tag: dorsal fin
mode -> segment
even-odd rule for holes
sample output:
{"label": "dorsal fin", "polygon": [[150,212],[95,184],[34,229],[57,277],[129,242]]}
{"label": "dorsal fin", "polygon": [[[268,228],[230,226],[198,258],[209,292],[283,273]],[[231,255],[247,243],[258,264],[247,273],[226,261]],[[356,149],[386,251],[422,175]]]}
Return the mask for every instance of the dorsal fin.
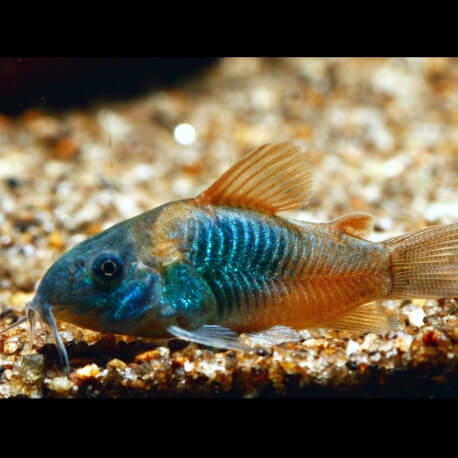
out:
{"label": "dorsal fin", "polygon": [[372,232],[374,223],[373,222],[373,218],[370,214],[364,213],[355,213],[347,215],[338,218],[331,223],[330,225],[334,231],[343,232],[354,237],[363,238],[367,238]]}
{"label": "dorsal fin", "polygon": [[272,215],[278,212],[304,207],[310,197],[312,184],[312,175],[309,166],[304,159],[304,150],[300,147],[287,142],[273,145],[267,144],[256,149],[242,158],[228,170],[208,188],[194,199],[197,205],[222,205],[253,210]]}

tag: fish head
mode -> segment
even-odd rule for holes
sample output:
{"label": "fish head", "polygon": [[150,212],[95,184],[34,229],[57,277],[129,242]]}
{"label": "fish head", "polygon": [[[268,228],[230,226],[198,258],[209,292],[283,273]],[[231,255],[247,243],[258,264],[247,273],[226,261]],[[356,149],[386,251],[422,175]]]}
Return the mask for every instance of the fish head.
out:
{"label": "fish head", "polygon": [[62,255],[46,272],[38,287],[30,308],[38,313],[45,322],[49,320],[50,312],[57,319],[102,332],[135,335],[135,329],[145,313],[154,309],[161,296],[161,278],[154,266],[149,265],[143,254],[144,243],[135,236],[139,220],[134,218],[118,224],[86,240]]}

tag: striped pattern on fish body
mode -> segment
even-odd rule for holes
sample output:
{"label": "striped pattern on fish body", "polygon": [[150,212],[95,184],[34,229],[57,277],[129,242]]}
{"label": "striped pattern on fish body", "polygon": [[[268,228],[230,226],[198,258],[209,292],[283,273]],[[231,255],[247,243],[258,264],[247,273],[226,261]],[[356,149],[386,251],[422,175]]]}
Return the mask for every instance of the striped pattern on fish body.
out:
{"label": "striped pattern on fish body", "polygon": [[391,286],[388,269],[389,257],[387,250],[381,245],[356,238],[336,230],[336,225],[295,222],[249,210],[226,207],[197,207],[191,201],[172,204],[159,219],[158,227],[164,232],[156,238],[163,241],[157,245],[170,247],[175,242],[174,252],[179,253],[175,262],[185,262],[194,268],[209,286],[215,298],[216,307],[213,322],[239,331],[263,329],[280,324],[298,329],[313,326],[321,326],[350,309],[386,294]]}

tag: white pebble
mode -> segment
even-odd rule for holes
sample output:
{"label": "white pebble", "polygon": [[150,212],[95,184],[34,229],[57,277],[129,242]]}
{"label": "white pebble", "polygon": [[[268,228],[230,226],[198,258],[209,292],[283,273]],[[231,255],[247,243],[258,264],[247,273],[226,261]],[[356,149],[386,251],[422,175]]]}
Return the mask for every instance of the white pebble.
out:
{"label": "white pebble", "polygon": [[357,342],[352,340],[350,340],[347,345],[346,351],[346,355],[349,356],[350,354],[354,353],[358,350],[359,346]]}
{"label": "white pebble", "polygon": [[130,171],[137,182],[144,182],[149,180],[153,177],[154,173],[153,167],[149,165],[145,164],[138,164]]}
{"label": "white pebble", "polygon": [[137,204],[133,197],[128,195],[123,195],[119,194],[114,201],[114,203],[118,211],[123,219],[131,217],[136,215],[141,212],[137,205]]}
{"label": "white pebble", "polygon": [[129,125],[122,117],[115,113],[110,111],[102,110],[98,115],[98,121],[101,126],[112,140],[117,141],[121,140],[125,137],[131,132],[131,128]]}
{"label": "white pebble", "polygon": [[4,197],[2,201],[0,203],[2,208],[4,212],[9,213],[13,212],[13,211],[15,208],[15,204],[13,200],[7,197]]}
{"label": "white pebble", "polygon": [[73,386],[73,384],[67,377],[60,376],[53,378],[46,378],[45,383],[50,390],[55,391],[60,393],[64,393],[70,391]]}
{"label": "white pebble", "polygon": [[423,319],[425,316],[424,310],[420,308],[416,308],[416,309],[412,311],[408,314],[408,318],[411,325],[416,327],[420,327],[424,325]]}
{"label": "white pebble", "polygon": [[377,219],[377,224],[383,231],[387,231],[392,229],[393,223],[392,219],[387,217],[382,217]]}
{"label": "white pebble", "polygon": [[374,74],[371,81],[372,86],[376,92],[384,93],[394,97],[409,99],[414,98],[417,94],[418,89],[415,84],[414,78],[405,72],[392,67],[388,61],[388,64],[380,67]]}
{"label": "white pebble", "polygon": [[363,193],[365,200],[369,202],[376,202],[380,200],[381,190],[379,185],[375,184],[371,184],[369,185],[368,185],[364,188]]}
{"label": "white pebble", "polygon": [[182,196],[187,196],[191,193],[193,186],[193,182],[185,177],[182,177],[175,180],[174,179],[173,186],[173,190],[177,195]]}
{"label": "white pebble", "polygon": [[19,344],[16,336],[11,338],[6,340],[4,344],[3,353],[7,355],[15,354],[19,347]]}
{"label": "white pebble", "polygon": [[266,87],[261,86],[253,89],[250,94],[251,102],[255,107],[259,109],[266,110],[272,109],[276,102],[276,98],[274,93]]}
{"label": "white pebble", "polygon": [[424,215],[426,221],[433,223],[438,221],[445,217],[456,218],[458,217],[458,202],[438,202],[427,205]]}
{"label": "white pebble", "polygon": [[193,364],[189,361],[185,361],[183,368],[185,372],[190,372],[194,368]]}

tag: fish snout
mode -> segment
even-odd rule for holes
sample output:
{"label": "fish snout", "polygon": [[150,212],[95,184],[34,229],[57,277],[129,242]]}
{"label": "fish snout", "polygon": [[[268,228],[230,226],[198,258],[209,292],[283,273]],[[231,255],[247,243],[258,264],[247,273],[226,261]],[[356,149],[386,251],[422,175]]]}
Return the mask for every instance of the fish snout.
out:
{"label": "fish snout", "polygon": [[65,305],[75,294],[77,286],[85,274],[85,260],[81,257],[72,258],[74,257],[64,255],[55,262],[47,271],[39,283],[36,294],[36,300],[32,301],[32,308],[42,308],[44,304],[51,304],[52,306]]}

